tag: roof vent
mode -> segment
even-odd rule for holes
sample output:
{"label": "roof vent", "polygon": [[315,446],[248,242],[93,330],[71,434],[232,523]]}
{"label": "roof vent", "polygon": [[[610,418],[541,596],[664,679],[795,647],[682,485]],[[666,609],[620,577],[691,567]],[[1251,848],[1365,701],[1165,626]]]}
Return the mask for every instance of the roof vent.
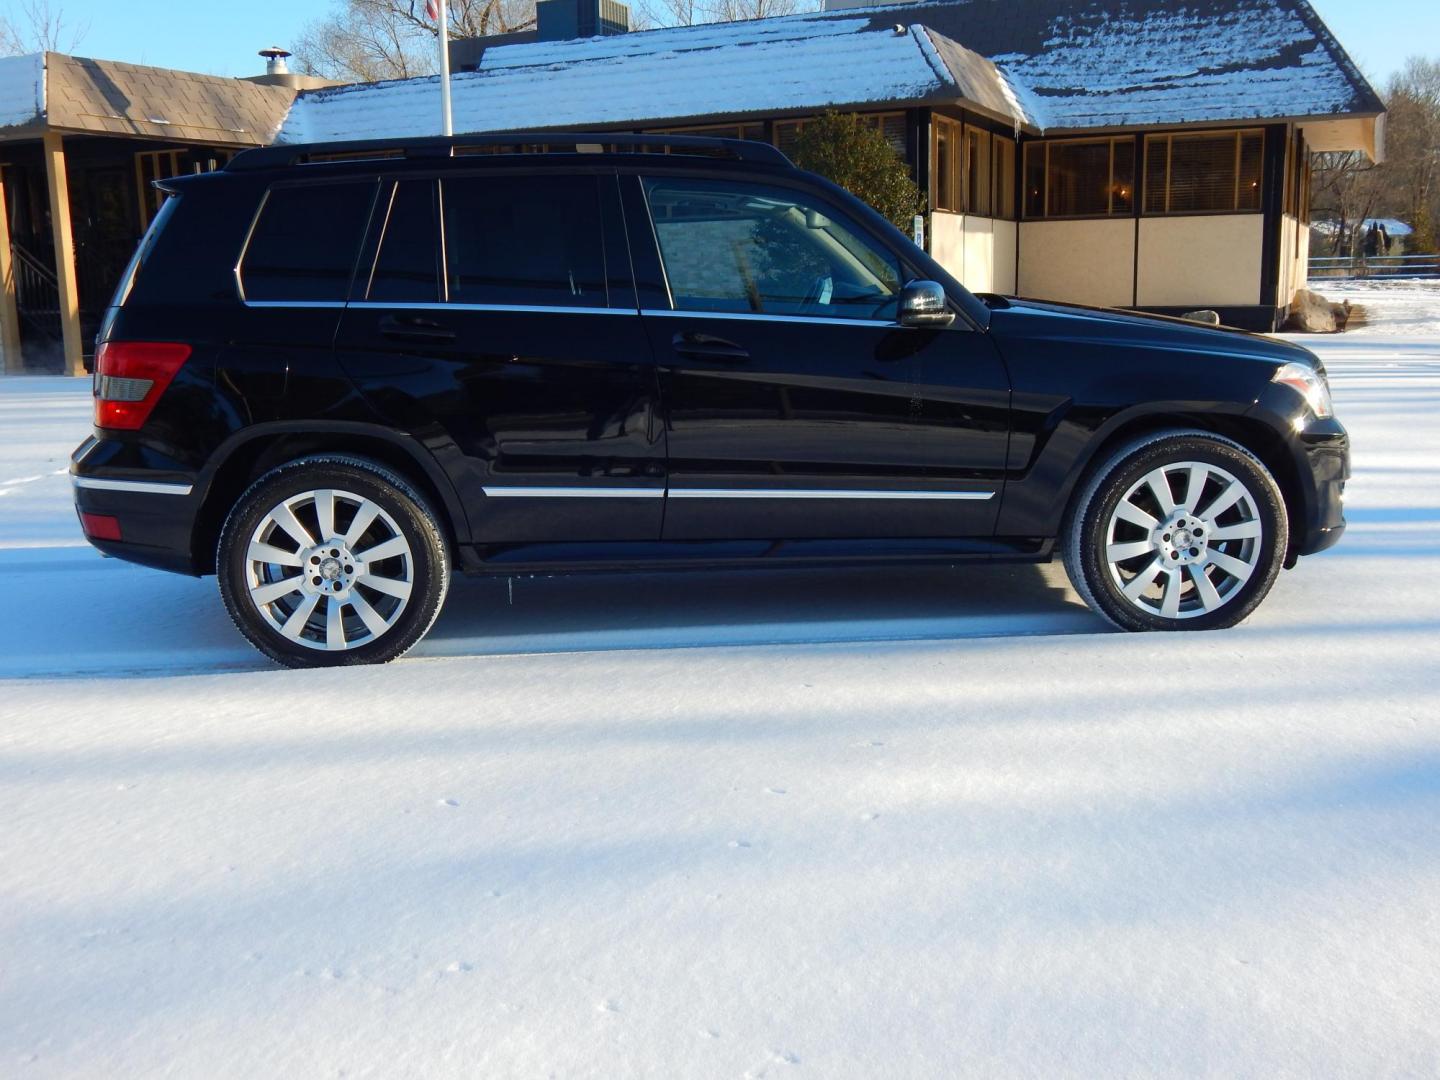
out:
{"label": "roof vent", "polygon": [[628,32],[630,24],[629,7],[618,0],[541,0],[536,6],[537,39],[541,41],[562,41],[612,35]]}
{"label": "roof vent", "polygon": [[283,75],[288,74],[288,67],[285,59],[293,54],[280,46],[271,46],[259,51],[258,55],[266,59],[266,75]]}

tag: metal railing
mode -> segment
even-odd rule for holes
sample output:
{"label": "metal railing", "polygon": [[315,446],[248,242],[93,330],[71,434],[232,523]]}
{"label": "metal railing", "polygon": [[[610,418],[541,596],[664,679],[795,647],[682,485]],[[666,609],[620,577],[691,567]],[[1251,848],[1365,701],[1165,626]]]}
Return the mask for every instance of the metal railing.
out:
{"label": "metal railing", "polygon": [[1440,278],[1440,254],[1415,254],[1411,255],[1362,256],[1311,256],[1308,261],[1308,277],[1313,280],[1322,279],[1351,279],[1392,280]]}
{"label": "metal railing", "polygon": [[56,344],[63,338],[58,282],[55,272],[41,258],[17,243],[12,243],[12,255],[15,279],[17,309],[21,322]]}

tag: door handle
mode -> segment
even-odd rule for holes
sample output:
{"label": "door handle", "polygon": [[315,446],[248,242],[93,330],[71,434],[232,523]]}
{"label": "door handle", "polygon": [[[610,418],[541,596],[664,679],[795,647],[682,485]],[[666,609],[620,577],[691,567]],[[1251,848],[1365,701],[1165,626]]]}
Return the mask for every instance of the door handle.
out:
{"label": "door handle", "polygon": [[387,338],[416,342],[444,343],[454,341],[456,336],[455,332],[430,319],[419,317],[407,317],[385,316],[380,320],[379,327],[380,333]]}
{"label": "door handle", "polygon": [[737,343],[707,334],[691,332],[676,333],[672,340],[672,345],[676,353],[681,356],[696,359],[740,362],[750,359],[749,351]]}

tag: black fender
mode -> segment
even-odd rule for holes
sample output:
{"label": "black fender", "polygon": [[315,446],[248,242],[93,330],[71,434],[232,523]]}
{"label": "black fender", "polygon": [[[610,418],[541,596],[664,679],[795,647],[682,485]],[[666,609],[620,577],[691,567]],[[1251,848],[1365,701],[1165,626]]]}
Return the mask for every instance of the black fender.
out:
{"label": "black fender", "polygon": [[380,424],[355,421],[284,421],[260,422],[229,435],[213,452],[195,478],[194,485],[199,507],[195,524],[193,546],[197,563],[202,565],[212,556],[213,536],[229,507],[212,506],[212,498],[219,493],[234,499],[244,487],[232,477],[236,463],[244,463],[243,476],[248,477],[257,461],[264,460],[269,446],[291,444],[296,450],[282,455],[283,459],[324,451],[346,452],[374,458],[413,476],[428,494],[436,498],[451,540],[459,546],[473,543],[470,518],[442,458],[459,456],[458,449],[448,442],[434,449],[412,435]]}

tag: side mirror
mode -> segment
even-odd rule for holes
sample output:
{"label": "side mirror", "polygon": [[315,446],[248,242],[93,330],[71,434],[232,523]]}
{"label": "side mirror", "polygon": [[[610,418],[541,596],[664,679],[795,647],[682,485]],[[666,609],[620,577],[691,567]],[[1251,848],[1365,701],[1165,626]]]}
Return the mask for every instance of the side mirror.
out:
{"label": "side mirror", "polygon": [[949,309],[946,295],[942,286],[937,282],[925,280],[912,280],[904,286],[899,296],[897,321],[900,325],[909,327],[940,328],[950,326],[955,318],[954,312]]}

